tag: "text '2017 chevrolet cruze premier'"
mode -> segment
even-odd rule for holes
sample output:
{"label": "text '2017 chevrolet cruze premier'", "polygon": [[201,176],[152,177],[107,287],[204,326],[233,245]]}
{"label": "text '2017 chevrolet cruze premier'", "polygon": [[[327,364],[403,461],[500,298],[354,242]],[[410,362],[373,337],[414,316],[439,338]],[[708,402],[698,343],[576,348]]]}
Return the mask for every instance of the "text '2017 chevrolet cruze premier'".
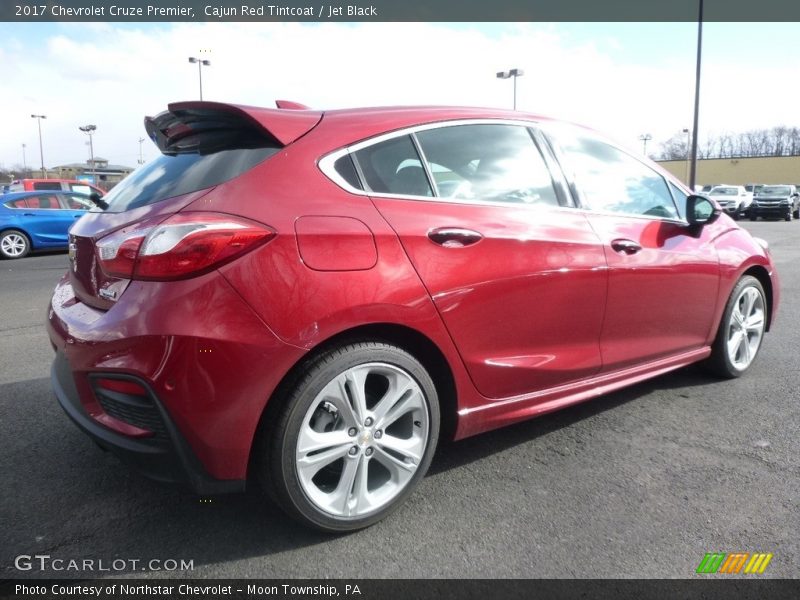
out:
{"label": "text '2017 chevrolet cruze premier'", "polygon": [[440,436],[458,439],[546,413],[701,360],[722,377],[736,377],[751,367],[780,300],[777,276],[765,243],[750,236],[708,199],[695,195],[658,167],[587,129],[518,112],[463,108],[378,108],[317,112],[290,102],[273,109],[185,101],[144,122],[162,155],[134,172],[70,229],[70,270],[55,289],[47,324],[56,355],[51,374],[56,395],[65,412],[92,438],[156,479],[186,483],[201,494],[243,490],[248,480],[259,480],[285,511],[306,524],[332,532],[369,526],[399,506],[425,474]]}

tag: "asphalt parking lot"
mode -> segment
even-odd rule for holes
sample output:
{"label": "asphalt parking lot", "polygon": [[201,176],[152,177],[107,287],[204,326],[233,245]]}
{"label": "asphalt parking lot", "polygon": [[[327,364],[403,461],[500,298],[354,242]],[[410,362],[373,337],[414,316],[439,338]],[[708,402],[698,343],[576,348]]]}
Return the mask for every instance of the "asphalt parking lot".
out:
{"label": "asphalt parking lot", "polygon": [[0,328],[4,345],[0,357],[0,538],[0,577],[102,577],[119,573],[16,570],[15,556],[43,554],[67,560],[192,560],[193,571],[137,571],[137,576],[376,578],[692,577],[705,552],[770,552],[775,555],[764,576],[796,578],[800,564],[800,368],[800,223],[760,222],[742,225],[770,242],[782,279],[783,300],[778,319],[750,373],[736,381],[718,381],[694,366],[543,418],[440,447],[427,477],[410,500],[388,519],[367,530],[344,536],[317,534],[296,525],[256,493],[204,498],[146,480],[94,446],[65,416],[50,393],[49,370],[52,353],[43,326],[49,294],[68,264],[66,254],[58,253],[0,262]]}

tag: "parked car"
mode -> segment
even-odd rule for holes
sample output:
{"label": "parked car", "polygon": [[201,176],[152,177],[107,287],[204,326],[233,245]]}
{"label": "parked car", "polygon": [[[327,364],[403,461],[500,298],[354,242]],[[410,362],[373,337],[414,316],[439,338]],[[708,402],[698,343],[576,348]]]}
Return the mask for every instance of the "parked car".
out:
{"label": "parked car", "polygon": [[24,258],[30,251],[50,249],[67,248],[68,242],[67,233],[74,221],[95,205],[88,196],[71,192],[51,191],[39,192],[10,192],[0,196],[0,257],[7,259]]}
{"label": "parked car", "polygon": [[761,190],[764,186],[764,184],[747,184],[744,186],[745,190],[754,195],[754,196],[761,191]]}
{"label": "parked car", "polygon": [[750,218],[753,222],[759,217],[783,218],[787,221],[800,218],[800,194],[794,185],[765,185],[754,199],[750,212]]}
{"label": "parked car", "polygon": [[711,189],[720,185],[725,185],[723,184],[706,184],[699,188],[699,193],[704,194],[708,193]]}
{"label": "parked car", "polygon": [[53,190],[70,191],[83,194],[88,196],[94,193],[102,197],[106,192],[102,189],[85,181],[66,179],[44,179],[28,178],[13,181],[9,186],[8,191],[12,192]]}
{"label": "parked car", "polygon": [[735,219],[747,214],[752,203],[753,195],[747,192],[743,186],[723,185],[718,185],[704,194],[716,201],[724,211],[730,215]]}
{"label": "parked car", "polygon": [[52,379],[58,402],[82,431],[156,479],[185,482],[200,493],[239,491],[255,477],[292,518],[325,531],[349,531],[373,524],[401,504],[424,476],[440,437],[459,439],[550,412],[699,361],[723,377],[739,377],[751,367],[780,302],[778,278],[766,244],[739,227],[708,198],[690,194],[678,180],[648,160],[587,129],[518,112],[467,108],[382,108],[326,111],[255,108],[208,102],[184,102],[144,122],[163,155],[135,171],[106,196],[107,209],[88,212],[70,231],[70,268],[53,293],[47,328],[55,351]]}

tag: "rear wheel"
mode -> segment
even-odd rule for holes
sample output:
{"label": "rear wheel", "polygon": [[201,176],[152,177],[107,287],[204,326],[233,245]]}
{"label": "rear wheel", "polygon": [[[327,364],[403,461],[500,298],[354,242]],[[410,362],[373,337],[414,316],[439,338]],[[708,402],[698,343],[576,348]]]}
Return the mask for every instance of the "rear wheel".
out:
{"label": "rear wheel", "polygon": [[343,345],[322,354],[307,364],[298,380],[287,393],[281,415],[269,432],[266,428],[260,452],[259,474],[273,496],[287,513],[306,524],[328,532],[344,532],[366,527],[385,517],[402,503],[425,474],[435,450],[440,420],[437,393],[432,379],[419,362],[402,349],[381,342],[362,342]]}
{"label": "rear wheel", "polygon": [[800,205],[798,205],[797,209],[796,207],[792,214],[795,219],[800,219]]}
{"label": "rear wheel", "polygon": [[707,362],[710,369],[715,373],[723,377],[732,378],[738,377],[748,369],[758,354],[766,327],[766,297],[761,283],[753,276],[743,276],[736,285],[726,305],[716,339],[712,347],[712,354]]}
{"label": "rear wheel", "polygon": [[26,235],[22,232],[17,230],[8,230],[0,233],[0,255],[4,258],[9,259],[13,259],[25,257],[30,252],[30,242]]}

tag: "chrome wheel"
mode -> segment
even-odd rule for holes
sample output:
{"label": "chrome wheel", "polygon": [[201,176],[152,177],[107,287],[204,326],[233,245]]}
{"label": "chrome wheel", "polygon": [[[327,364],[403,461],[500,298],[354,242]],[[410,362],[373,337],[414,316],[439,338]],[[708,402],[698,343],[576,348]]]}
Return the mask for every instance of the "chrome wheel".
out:
{"label": "chrome wheel", "polygon": [[429,437],[430,418],[427,400],[420,385],[410,373],[397,366],[380,362],[372,362],[351,367],[329,381],[312,401],[301,422],[295,453],[296,472],[302,490],[313,505],[325,513],[340,518],[360,518],[386,507],[409,485],[425,455]]}
{"label": "chrome wheel", "polygon": [[28,242],[24,234],[13,231],[5,234],[0,239],[0,250],[5,257],[10,258],[19,258],[27,254],[28,248]]}
{"label": "chrome wheel", "polygon": [[729,361],[737,369],[741,371],[747,369],[755,357],[760,346],[766,323],[764,298],[760,290],[752,286],[748,286],[741,290],[733,305],[727,327],[726,346]]}

